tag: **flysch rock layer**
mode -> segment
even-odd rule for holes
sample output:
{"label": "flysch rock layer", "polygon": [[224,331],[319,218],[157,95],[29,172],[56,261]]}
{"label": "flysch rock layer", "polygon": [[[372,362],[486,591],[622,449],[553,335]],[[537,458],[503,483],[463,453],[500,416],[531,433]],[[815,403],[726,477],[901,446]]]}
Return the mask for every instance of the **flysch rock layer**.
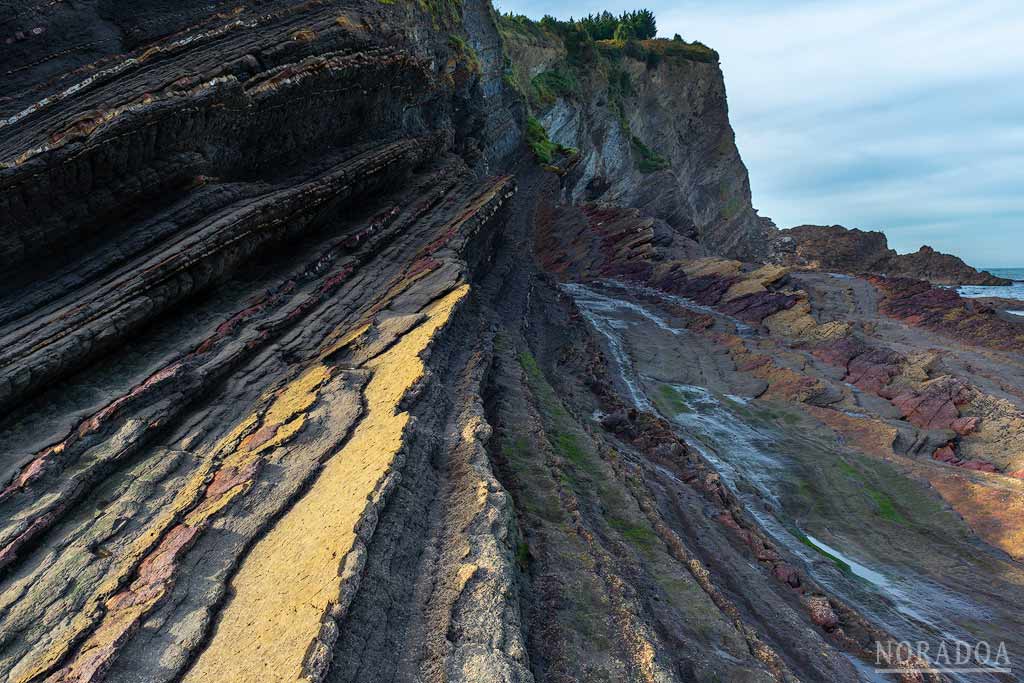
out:
{"label": "flysch rock layer", "polygon": [[[488,2],[142,2],[132,3],[23,3],[1,30],[0,63],[8,86],[0,102],[0,523],[0,678],[11,682],[196,681],[855,681],[878,662],[875,644],[918,635],[880,601],[846,593],[841,561],[786,542],[769,518],[864,554],[890,547],[905,571],[929,575],[906,592],[921,604],[935,603],[932,585],[989,617],[982,634],[1018,644],[1021,575],[1022,369],[1017,325],[946,290],[898,277],[840,278],[766,260],[774,226],[757,216],[728,120],[722,75],[714,52],[692,44],[643,61],[621,46],[603,45],[573,95],[554,97],[539,112],[520,79],[567,66],[568,51],[549,34],[513,35]],[[777,498],[749,506],[749,491],[678,417],[685,385],[742,398],[751,414],[806,457]],[[543,170],[522,141],[527,114],[536,114],[565,149]],[[898,652],[881,664],[921,668],[903,681],[942,680],[925,662]],[[632,85],[616,115],[605,98],[627,78]]]}

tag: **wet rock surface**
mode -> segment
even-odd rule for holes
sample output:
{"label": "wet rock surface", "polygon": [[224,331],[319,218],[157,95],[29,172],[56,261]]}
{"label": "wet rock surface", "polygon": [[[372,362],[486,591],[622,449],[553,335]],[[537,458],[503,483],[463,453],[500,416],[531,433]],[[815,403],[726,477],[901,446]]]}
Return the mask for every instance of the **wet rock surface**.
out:
{"label": "wet rock surface", "polygon": [[[647,269],[633,265],[632,256],[613,247],[603,250],[596,266],[576,276],[606,279],[613,272],[620,282],[632,282],[630,294],[688,316],[686,329],[708,336],[727,354],[733,369],[762,384],[753,395],[848,413],[878,421],[890,433],[887,451],[972,470],[1012,476],[1020,470],[1020,422],[1024,398],[1019,390],[1023,363],[1014,340],[1019,331],[1011,322],[994,329],[976,325],[979,334],[952,335],[950,326],[936,324],[939,314],[925,308],[917,318],[907,314],[912,306],[945,301],[945,312],[967,310],[971,303],[952,292],[917,281],[852,278],[791,272],[785,267],[751,265],[714,257],[674,259],[662,248]],[[553,234],[569,235],[568,244],[586,241],[573,233],[592,224],[565,218],[563,209],[546,229]],[[924,303],[895,298],[893,281],[925,295]],[[678,352],[660,351],[649,356],[664,363],[677,362]],[[698,379],[685,382],[715,388],[715,381],[704,370]],[[549,262],[559,262],[561,252],[545,252]],[[654,376],[667,379],[674,374],[659,367]],[[999,543],[1019,557],[1021,549]],[[629,214],[619,211],[619,220],[628,220]]]}

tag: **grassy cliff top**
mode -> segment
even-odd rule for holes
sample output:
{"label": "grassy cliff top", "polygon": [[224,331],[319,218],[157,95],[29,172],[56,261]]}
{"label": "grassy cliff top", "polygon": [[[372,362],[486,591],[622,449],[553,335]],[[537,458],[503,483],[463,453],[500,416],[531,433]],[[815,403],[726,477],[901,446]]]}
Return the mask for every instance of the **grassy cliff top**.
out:
{"label": "grassy cliff top", "polygon": [[526,16],[509,13],[498,15],[498,28],[506,40],[517,39],[534,44],[554,46],[562,42],[570,55],[579,55],[592,49],[607,57],[618,58],[625,56],[653,64],[665,57],[710,63],[718,63],[719,57],[718,52],[698,41],[688,42],[677,35],[673,38],[637,38],[628,36],[623,38],[621,32],[614,37],[606,37],[607,31],[592,36],[593,25],[589,18],[579,21],[561,21],[549,16],[537,21]]}
{"label": "grassy cliff top", "polygon": [[656,62],[661,58],[679,58],[691,61],[710,63],[717,63],[719,59],[718,52],[699,42],[688,42],[681,40],[656,38],[636,41],[627,41],[611,39],[595,41],[596,48],[608,56],[627,56],[641,61]]}

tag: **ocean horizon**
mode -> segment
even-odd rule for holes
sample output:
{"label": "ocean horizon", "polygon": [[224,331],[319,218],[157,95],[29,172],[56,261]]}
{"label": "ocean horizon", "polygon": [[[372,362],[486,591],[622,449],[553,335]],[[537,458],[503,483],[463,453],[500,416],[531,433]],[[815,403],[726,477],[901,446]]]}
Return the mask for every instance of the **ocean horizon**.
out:
{"label": "ocean horizon", "polygon": [[1024,267],[1017,267],[1015,268],[984,268],[981,270],[986,270],[996,276],[1005,278],[1020,282],[1024,281]]}
{"label": "ocean horizon", "polygon": [[957,292],[962,296],[969,298],[990,297],[997,297],[1024,301],[1024,268],[989,268],[981,270],[986,270],[996,276],[1012,280],[1013,284],[1001,286],[989,286],[967,285],[957,288]]}

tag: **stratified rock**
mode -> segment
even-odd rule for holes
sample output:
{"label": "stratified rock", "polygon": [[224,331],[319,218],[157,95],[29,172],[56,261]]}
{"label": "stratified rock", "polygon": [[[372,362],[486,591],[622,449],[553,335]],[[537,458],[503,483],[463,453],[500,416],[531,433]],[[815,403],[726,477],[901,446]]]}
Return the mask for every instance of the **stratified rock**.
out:
{"label": "stratified rock", "polygon": [[[739,153],[728,117],[723,76],[715,52],[700,45],[684,49],[668,40],[640,41],[629,49],[607,40],[587,57],[594,62],[580,69],[576,59],[569,59],[564,37],[537,24],[520,26],[513,17],[504,19],[503,29],[518,85],[529,94],[536,115],[554,142],[579,150],[580,159],[566,177],[567,192],[574,203],[602,202],[635,207],[668,223],[676,234],[699,241],[707,252],[754,260],[764,258],[775,228],[771,221],[758,216],[752,205],[748,174]],[[572,74],[574,89],[536,98],[532,79],[547,74]]]}
{"label": "stratified rock", "polygon": [[948,335],[958,341],[986,347],[1013,351],[1024,348],[1024,325],[1003,319],[992,307],[960,296],[952,289],[937,287],[921,280],[902,278],[873,277],[869,279],[883,295],[879,306],[883,313],[915,326],[919,326]]}
{"label": "stratified rock", "polygon": [[[0,51],[8,80],[0,105],[0,267],[0,471],[0,677],[13,683],[367,681],[699,680],[858,681],[850,656],[867,657],[862,644],[890,637],[818,582],[799,551],[768,531],[722,471],[635,393],[626,403],[607,371],[627,352],[605,339],[557,280],[587,280],[665,302],[669,352],[703,336],[699,371],[738,377],[742,395],[797,403],[806,416],[851,402],[838,374],[897,399],[911,421],[951,428],[930,430],[895,420],[872,438],[926,454],[948,446],[962,477],[992,465],[971,443],[1016,437],[1014,415],[970,387],[968,404],[928,386],[931,364],[860,341],[867,324],[821,319],[811,288],[796,290],[790,268],[708,256],[715,251],[760,259],[774,227],[751,209],[747,178],[733,141],[717,54],[702,45],[671,41],[593,43],[579,92],[552,97],[541,114],[557,139],[580,147],[542,170],[521,140],[526,110],[495,12],[488,2],[140,2],[28,2],[6,13]],[[527,77],[575,58],[526,21]],[[841,365],[821,372],[811,347]]]}
{"label": "stratified rock", "polygon": [[584,279],[602,277],[622,278],[646,283],[651,280],[658,263],[681,257],[691,258],[703,255],[703,249],[693,241],[674,233],[664,221],[644,215],[640,210],[604,205],[586,205],[576,206],[559,205],[541,207],[538,218],[537,250],[542,263],[547,270],[567,279]]}
{"label": "stratified rock", "polygon": [[792,294],[766,291],[744,295],[720,305],[719,309],[742,320],[753,323],[759,323],[769,316],[792,307],[797,302],[797,297]]}

